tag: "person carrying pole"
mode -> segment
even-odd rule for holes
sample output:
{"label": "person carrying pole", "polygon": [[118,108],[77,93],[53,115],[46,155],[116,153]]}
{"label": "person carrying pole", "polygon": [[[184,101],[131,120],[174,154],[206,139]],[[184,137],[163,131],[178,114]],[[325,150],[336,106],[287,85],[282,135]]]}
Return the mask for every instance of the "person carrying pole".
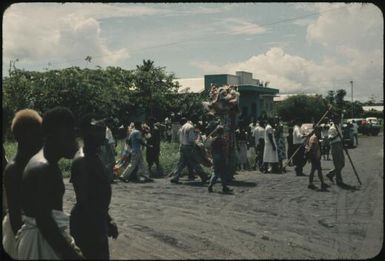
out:
{"label": "person carrying pole", "polygon": [[342,170],[345,165],[345,159],[343,151],[343,146],[342,141],[339,135],[337,130],[338,126],[338,122],[335,118],[331,125],[328,133],[328,137],[331,148],[331,151],[334,167],[327,175],[326,173],[326,177],[328,177],[331,182],[334,182],[333,178],[336,177],[336,184],[340,186],[343,182],[342,178],[341,173]]}
{"label": "person carrying pole", "polygon": [[302,122],[299,118],[295,120],[295,125],[293,131],[293,146],[297,153],[293,154],[293,163],[295,167],[296,176],[306,176],[303,172],[303,168],[306,163],[306,161],[304,157],[304,152],[305,152],[303,144],[305,140],[306,136],[306,135],[301,132],[301,126]]}

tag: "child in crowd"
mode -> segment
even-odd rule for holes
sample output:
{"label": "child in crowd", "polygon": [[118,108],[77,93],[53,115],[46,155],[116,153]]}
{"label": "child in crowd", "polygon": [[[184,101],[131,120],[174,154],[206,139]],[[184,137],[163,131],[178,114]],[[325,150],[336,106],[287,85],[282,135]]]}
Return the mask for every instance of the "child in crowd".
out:
{"label": "child in crowd", "polygon": [[305,150],[305,156],[306,154],[309,162],[310,160],[311,164],[311,171],[309,177],[309,183],[308,188],[314,190],[318,188],[313,184],[314,173],[317,169],[319,180],[320,178],[321,184],[321,191],[326,191],[327,187],[330,187],[326,184],[325,184],[323,179],[321,165],[321,152],[319,140],[321,136],[321,127],[317,126],[316,126],[314,130],[314,134],[311,136],[306,145]]}
{"label": "child in crowd", "polygon": [[222,183],[222,189],[223,193],[230,193],[233,191],[226,185],[228,178],[226,174],[226,162],[225,155],[224,151],[225,141],[223,137],[224,131],[223,126],[219,125],[215,131],[215,136],[212,141],[211,147],[211,151],[213,162],[214,173],[211,177],[208,189],[209,192],[213,192],[213,186],[216,182],[219,176]]}

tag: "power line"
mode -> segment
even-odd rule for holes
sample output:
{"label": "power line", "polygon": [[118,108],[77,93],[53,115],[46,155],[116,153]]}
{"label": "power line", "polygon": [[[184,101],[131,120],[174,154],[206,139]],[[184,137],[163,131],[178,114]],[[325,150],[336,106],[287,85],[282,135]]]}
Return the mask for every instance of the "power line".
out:
{"label": "power line", "polygon": [[[304,18],[322,14],[325,13],[334,11],[347,8],[349,6],[348,5],[335,8],[328,9],[321,12],[316,12],[300,16],[284,19],[268,23],[258,25],[264,27],[265,27],[274,25],[291,21],[302,19]],[[170,46],[191,41],[205,39],[212,37],[217,35],[210,36],[204,35],[206,36],[197,37],[193,37],[178,41],[156,45],[129,50],[130,53],[145,50],[162,47]],[[38,66],[48,66],[64,64],[71,62],[80,61],[85,59],[83,58],[74,58],[72,59],[55,62],[49,62],[36,65]],[[117,54],[108,54],[104,55],[97,55],[93,56],[91,55],[92,59],[96,59],[104,57],[119,55]]]}

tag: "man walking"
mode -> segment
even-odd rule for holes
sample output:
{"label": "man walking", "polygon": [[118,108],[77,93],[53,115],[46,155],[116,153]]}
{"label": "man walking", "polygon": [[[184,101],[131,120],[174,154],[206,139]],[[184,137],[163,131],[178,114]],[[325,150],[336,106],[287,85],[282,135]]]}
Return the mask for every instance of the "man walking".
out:
{"label": "man walking", "polygon": [[319,140],[321,137],[321,127],[319,126],[315,126],[314,131],[314,133],[310,138],[305,148],[308,153],[308,160],[310,161],[311,165],[311,169],[309,177],[309,183],[308,188],[314,190],[319,189],[313,184],[313,180],[315,171],[317,171],[317,173],[321,183],[321,191],[326,191],[329,186],[325,183],[322,175],[321,160],[321,150]]}
{"label": "man walking", "polygon": [[196,134],[192,122],[183,117],[180,122],[182,126],[179,133],[180,145],[180,157],[175,174],[175,177],[171,179],[171,183],[179,183],[179,178],[183,169],[187,166],[196,172],[200,177],[203,184],[209,179],[208,176],[196,160],[193,154],[195,153],[194,146],[195,146]]}
{"label": "man walking", "polygon": [[345,161],[342,142],[337,130],[338,126],[337,120],[334,120],[329,129],[329,136],[328,134],[329,141],[331,148],[331,152],[333,160],[334,167],[326,176],[331,180],[329,181],[333,182],[333,178],[336,177],[336,184],[340,186],[343,185],[342,176],[341,177],[341,172],[345,164]]}
{"label": "man walking", "polygon": [[128,167],[124,170],[120,179],[124,182],[128,182],[134,178],[133,176],[137,167],[137,172],[140,176],[144,177],[145,181],[153,181],[148,175],[145,167],[142,152],[141,146],[151,147],[151,145],[147,145],[143,140],[141,130],[141,122],[134,122],[134,128],[129,137],[128,140],[131,150],[131,162]]}
{"label": "man walking", "polygon": [[221,179],[222,187],[222,193],[231,193],[232,191],[227,185],[228,178],[227,177],[227,171],[225,161],[226,163],[225,153],[224,151],[225,141],[223,137],[224,131],[223,126],[219,125],[216,129],[215,134],[214,132],[215,137],[214,137],[212,142],[211,151],[213,159],[213,166],[214,172],[211,177],[208,189],[209,192],[213,192],[213,187],[219,177]]}
{"label": "man walking", "polygon": [[152,167],[154,163],[155,163],[157,171],[155,175],[157,177],[159,177],[163,175],[163,171],[159,161],[160,149],[161,133],[159,127],[158,129],[159,124],[155,124],[155,119],[149,119],[149,124],[150,132],[148,136],[146,137],[147,141],[147,144],[152,146],[147,148],[146,153],[146,158],[148,165],[148,169],[151,177],[152,171]]}
{"label": "man walking", "polygon": [[304,153],[305,149],[303,145],[306,135],[303,134],[301,130],[302,121],[299,119],[295,119],[295,124],[293,130],[293,152],[297,151],[293,158],[293,165],[295,165],[295,171],[297,176],[306,176],[303,172],[303,168],[306,163],[306,159],[304,157]]}

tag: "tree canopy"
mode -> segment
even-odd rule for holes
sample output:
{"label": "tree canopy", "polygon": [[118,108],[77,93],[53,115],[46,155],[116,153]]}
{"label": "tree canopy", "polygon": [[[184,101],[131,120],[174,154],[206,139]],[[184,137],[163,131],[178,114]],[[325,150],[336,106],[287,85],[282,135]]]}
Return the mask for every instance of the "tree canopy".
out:
{"label": "tree canopy", "polygon": [[138,116],[149,117],[162,120],[172,111],[180,111],[184,114],[198,110],[200,105],[200,94],[178,94],[179,84],[175,79],[174,74],[166,71],[165,67],[157,67],[152,60],[143,60],[143,64],[139,65],[133,70],[128,70],[117,67],[110,67],[93,69],[74,67],[58,70],[51,70],[43,72],[19,70],[11,63],[8,77],[3,78],[3,111],[12,115],[6,115],[7,119],[11,119],[16,111],[26,108],[32,108],[42,113],[55,106],[66,106],[72,110],[76,118],[90,112],[96,113],[102,117],[112,117],[118,120],[119,124],[127,124],[131,121],[136,120]]}
{"label": "tree canopy", "polygon": [[302,95],[295,95],[297,96],[292,96],[278,104],[276,110],[277,113],[283,121],[290,121],[294,120],[298,118],[305,122],[312,122],[317,121],[320,119],[327,109],[327,105],[321,95],[312,96]]}
{"label": "tree canopy", "polygon": [[342,116],[345,118],[356,117],[362,117],[364,113],[361,102],[357,101],[353,103],[343,100],[346,95],[346,91],[342,89],[336,91],[330,90],[324,98],[320,95],[313,96],[301,95],[292,96],[285,100],[277,104],[276,113],[285,121],[291,121],[298,118],[305,122],[317,122],[328,109],[329,105],[334,106],[328,117],[334,116],[338,118]]}

